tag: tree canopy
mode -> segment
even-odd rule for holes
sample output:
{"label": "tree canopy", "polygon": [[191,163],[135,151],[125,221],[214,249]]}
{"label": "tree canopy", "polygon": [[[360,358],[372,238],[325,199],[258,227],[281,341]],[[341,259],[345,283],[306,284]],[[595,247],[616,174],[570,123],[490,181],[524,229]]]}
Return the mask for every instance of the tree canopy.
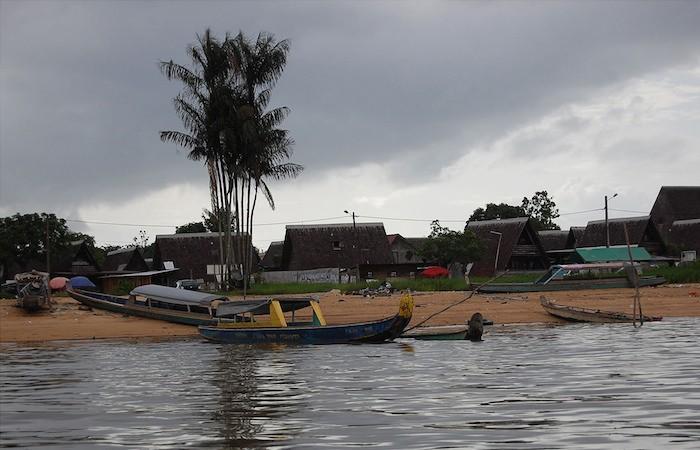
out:
{"label": "tree canopy", "polygon": [[465,264],[479,260],[483,253],[484,247],[473,232],[469,230],[459,231],[452,230],[441,226],[438,220],[431,222],[431,232],[426,241],[420,250],[420,253],[425,259],[438,261],[440,265],[447,267],[451,264],[456,263]]}
{"label": "tree canopy", "polygon": [[468,221],[474,221],[504,219],[529,216],[532,220],[532,224],[536,231],[545,230],[556,230],[561,229],[553,220],[560,216],[554,200],[550,198],[547,191],[538,191],[530,198],[524,197],[520,206],[511,205],[504,203],[497,204],[493,203],[489,203],[484,207],[475,208]]}
{"label": "tree canopy", "polygon": [[[45,270],[46,252],[47,247],[53,261],[58,260],[70,247],[72,242],[82,240],[89,246],[94,248],[95,242],[92,236],[70,230],[65,220],[52,214],[40,213],[22,214],[18,213],[9,217],[0,218],[0,277],[6,277],[12,268],[20,272],[38,268]],[[47,243],[47,228],[48,230],[48,246]]]}

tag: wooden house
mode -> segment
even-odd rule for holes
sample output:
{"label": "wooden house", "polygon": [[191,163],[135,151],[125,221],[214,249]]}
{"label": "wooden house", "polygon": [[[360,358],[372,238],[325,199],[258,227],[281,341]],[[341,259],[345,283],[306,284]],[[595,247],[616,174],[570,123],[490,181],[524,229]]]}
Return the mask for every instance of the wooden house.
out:
{"label": "wooden house", "polygon": [[550,264],[559,264],[566,261],[573,251],[573,248],[568,246],[572,238],[572,234],[571,230],[542,230],[537,232],[541,244],[549,259]]}
{"label": "wooden house", "polygon": [[467,229],[475,233],[477,237],[484,245],[485,251],[481,259],[475,263],[470,274],[483,276],[506,270],[519,271],[526,271],[543,270],[549,267],[549,261],[540,241],[528,217],[520,217],[507,219],[467,222]]}
{"label": "wooden house", "polygon": [[78,276],[91,276],[101,271],[100,267],[90,248],[84,240],[71,242],[69,248],[57,255],[56,260],[52,262],[51,270],[51,274],[55,276],[63,276],[67,277]]}
{"label": "wooden house", "polygon": [[262,259],[260,264],[263,270],[267,271],[271,271],[280,270],[282,265],[282,260],[284,245],[284,241],[275,241],[270,244]]}
{"label": "wooden house", "polygon": [[350,223],[348,224],[291,225],[286,226],[285,240],[283,246],[282,269],[287,271],[316,269],[321,268],[355,268],[362,264],[392,264],[392,255],[386,233],[382,223]]}
{"label": "wooden house", "polygon": [[696,258],[700,258],[700,218],[697,219],[681,220],[677,220],[673,222],[668,235],[668,243],[669,255],[675,257],[680,257],[683,252],[696,251]]}
{"label": "wooden house", "polygon": [[[608,224],[611,246],[626,245],[626,241],[624,229],[626,225],[630,245],[644,247],[647,251],[653,255],[659,255],[663,253],[664,249],[664,245],[660,235],[654,223],[650,220],[650,216],[641,216],[637,217],[633,217],[609,219]],[[589,221],[581,241],[577,243],[577,247],[606,247],[606,226],[604,220]]]}
{"label": "wooden house", "polygon": [[662,186],[658,194],[650,213],[650,218],[656,227],[664,241],[668,241],[670,237],[671,229],[675,221],[680,221],[696,219],[700,219],[700,186]]}
{"label": "wooden house", "polygon": [[406,238],[398,234],[391,234],[387,236],[391,252],[393,264],[421,264],[430,263],[427,259],[420,255],[420,251],[427,238]]}
{"label": "wooden house", "polygon": [[107,253],[106,258],[103,264],[103,271],[112,273],[121,272],[119,273],[130,272],[141,272],[148,271],[149,267],[145,261],[139,248],[137,247],[128,247],[120,249],[114,250]]}
{"label": "wooden house", "polygon": [[[182,279],[199,279],[211,284],[218,281],[220,277],[220,245],[219,234],[215,232],[205,232],[203,233],[186,233],[163,235],[156,235],[153,265],[154,269],[179,269],[178,276]],[[243,253],[239,250],[243,247],[243,252],[250,252],[253,258],[252,267],[254,272],[259,266],[260,260],[257,252],[252,246],[249,236],[245,234],[238,235],[234,234],[232,238],[234,261],[241,261]]]}

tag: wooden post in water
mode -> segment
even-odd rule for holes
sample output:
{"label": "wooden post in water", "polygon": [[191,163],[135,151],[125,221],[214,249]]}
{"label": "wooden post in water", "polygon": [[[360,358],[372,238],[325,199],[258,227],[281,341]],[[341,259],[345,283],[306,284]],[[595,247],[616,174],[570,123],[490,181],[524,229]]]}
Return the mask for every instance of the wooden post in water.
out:
{"label": "wooden post in water", "polygon": [[635,288],[635,292],[633,306],[633,326],[637,327],[636,322],[636,317],[637,311],[639,314],[639,326],[643,326],[643,319],[640,296],[639,291],[639,284],[638,275],[635,268],[634,264],[634,260],[632,255],[628,232],[626,223],[623,223],[623,227],[625,235],[626,242],[631,268],[630,272],[629,272],[631,280],[633,283]]}

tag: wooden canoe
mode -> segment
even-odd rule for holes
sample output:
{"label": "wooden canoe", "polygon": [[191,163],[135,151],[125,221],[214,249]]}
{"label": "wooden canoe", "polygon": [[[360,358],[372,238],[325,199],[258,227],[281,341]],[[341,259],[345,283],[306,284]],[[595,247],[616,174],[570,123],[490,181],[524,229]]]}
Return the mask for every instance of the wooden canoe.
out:
{"label": "wooden canoe", "polygon": [[469,327],[462,325],[448,325],[446,326],[437,326],[417,327],[400,335],[401,338],[407,338],[421,340],[465,340],[468,328]]}
{"label": "wooden canoe", "polygon": [[[541,296],[540,302],[545,311],[554,316],[568,321],[581,322],[605,323],[618,322],[633,322],[634,318],[631,314],[587,308],[561,305]],[[647,316],[643,316],[643,321],[645,322],[662,320],[662,317]]]}

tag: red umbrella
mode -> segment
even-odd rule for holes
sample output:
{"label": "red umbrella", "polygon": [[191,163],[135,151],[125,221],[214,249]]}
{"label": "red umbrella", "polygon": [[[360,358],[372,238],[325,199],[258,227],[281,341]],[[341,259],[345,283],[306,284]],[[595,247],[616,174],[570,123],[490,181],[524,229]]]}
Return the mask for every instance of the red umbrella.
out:
{"label": "red umbrella", "polygon": [[438,266],[430,266],[421,272],[421,276],[427,278],[437,278],[446,277],[449,275],[449,271],[446,268]]}
{"label": "red umbrella", "polygon": [[49,285],[52,290],[61,290],[65,289],[66,285],[69,281],[69,279],[64,277],[55,277],[50,280]]}

